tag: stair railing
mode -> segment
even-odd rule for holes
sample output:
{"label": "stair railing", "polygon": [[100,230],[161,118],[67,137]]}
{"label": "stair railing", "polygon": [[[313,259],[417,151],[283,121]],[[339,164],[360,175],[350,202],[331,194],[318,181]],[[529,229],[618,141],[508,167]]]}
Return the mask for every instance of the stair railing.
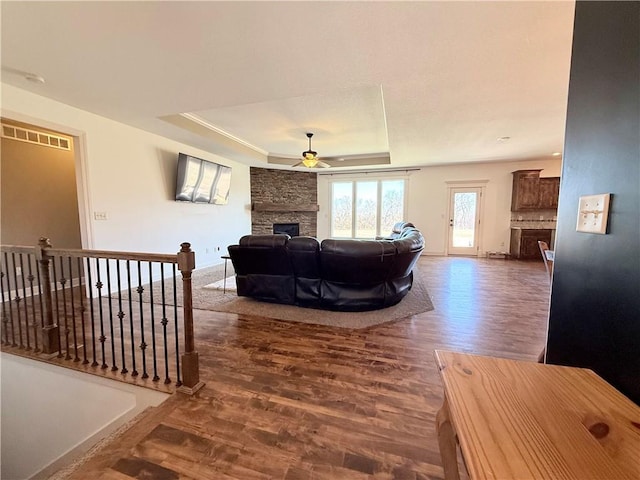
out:
{"label": "stair railing", "polygon": [[[178,254],[162,254],[76,249],[54,249],[47,238],[41,238],[36,247],[1,245],[0,250],[0,291],[1,301],[0,342],[4,351],[55,363],[69,362],[81,370],[104,375],[108,372],[119,380],[150,386],[162,384],[170,391],[173,385],[181,392],[193,394],[204,385],[199,378],[199,357],[195,347],[191,278],[195,265],[195,254],[188,243],[182,243]],[[184,351],[180,354],[180,332],[184,340]],[[177,281],[177,270],[181,273],[181,282]]]}

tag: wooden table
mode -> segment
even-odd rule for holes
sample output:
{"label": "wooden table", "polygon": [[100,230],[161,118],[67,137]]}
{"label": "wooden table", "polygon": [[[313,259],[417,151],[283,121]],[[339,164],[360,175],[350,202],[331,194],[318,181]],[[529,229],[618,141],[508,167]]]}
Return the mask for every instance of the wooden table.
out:
{"label": "wooden table", "polygon": [[459,479],[456,444],[457,438],[470,479],[550,479],[603,480],[640,479],[640,408],[590,370],[441,351],[435,351],[435,357],[444,385],[445,401],[437,416],[438,438],[446,479]]}

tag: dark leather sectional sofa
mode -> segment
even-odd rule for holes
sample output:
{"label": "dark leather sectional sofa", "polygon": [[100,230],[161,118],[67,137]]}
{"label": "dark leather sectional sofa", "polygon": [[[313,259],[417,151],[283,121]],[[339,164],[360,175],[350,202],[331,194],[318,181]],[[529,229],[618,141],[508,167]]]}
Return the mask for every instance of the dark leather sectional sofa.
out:
{"label": "dark leather sectional sofa", "polygon": [[424,236],[410,223],[398,222],[389,237],[373,240],[350,240],[326,239],[321,242],[312,237],[290,237],[284,234],[268,235],[246,235],[241,238],[238,245],[232,245],[227,248],[236,273],[237,292],[239,296],[245,296],[264,301],[341,311],[360,311],[384,308],[398,303],[411,289],[413,281],[412,270],[424,246]]}

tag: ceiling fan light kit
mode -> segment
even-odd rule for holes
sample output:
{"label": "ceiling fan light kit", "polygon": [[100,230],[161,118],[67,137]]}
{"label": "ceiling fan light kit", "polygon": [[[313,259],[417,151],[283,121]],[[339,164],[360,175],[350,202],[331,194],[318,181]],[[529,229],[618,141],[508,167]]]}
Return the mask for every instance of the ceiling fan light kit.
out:
{"label": "ceiling fan light kit", "polygon": [[306,132],[306,135],[308,139],[308,150],[302,152],[302,161],[292,166],[294,167],[303,166],[307,168],[327,168],[331,166],[326,163],[319,160],[317,156],[317,152],[311,149],[311,140],[313,133]]}
{"label": "ceiling fan light kit", "polygon": [[313,133],[306,133],[309,143],[309,150],[305,151],[302,153],[302,157],[307,160],[314,160],[317,156],[317,152],[312,150],[311,149],[311,139],[313,135]]}
{"label": "ceiling fan light kit", "polygon": [[308,168],[312,168],[316,167],[317,163],[318,163],[317,159],[313,158],[308,158],[308,157],[301,161],[304,166]]}

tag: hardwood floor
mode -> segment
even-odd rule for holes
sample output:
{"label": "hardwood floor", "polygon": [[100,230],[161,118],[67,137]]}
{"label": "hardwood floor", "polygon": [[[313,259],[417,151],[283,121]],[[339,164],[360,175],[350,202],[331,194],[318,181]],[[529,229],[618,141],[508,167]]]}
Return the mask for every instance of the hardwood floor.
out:
{"label": "hardwood floor", "polygon": [[440,479],[443,475],[435,431],[435,415],[442,402],[442,388],[433,357],[433,349],[445,349],[535,361],[545,341],[549,284],[543,263],[446,257],[421,257],[421,270],[429,272],[427,287],[436,309],[410,318],[361,330],[351,330],[205,311],[195,311],[196,339],[205,386],[194,398],[175,393],[169,400],[145,415],[126,432],[97,453],[67,478],[75,479],[279,479],[284,480],[337,479]]}

